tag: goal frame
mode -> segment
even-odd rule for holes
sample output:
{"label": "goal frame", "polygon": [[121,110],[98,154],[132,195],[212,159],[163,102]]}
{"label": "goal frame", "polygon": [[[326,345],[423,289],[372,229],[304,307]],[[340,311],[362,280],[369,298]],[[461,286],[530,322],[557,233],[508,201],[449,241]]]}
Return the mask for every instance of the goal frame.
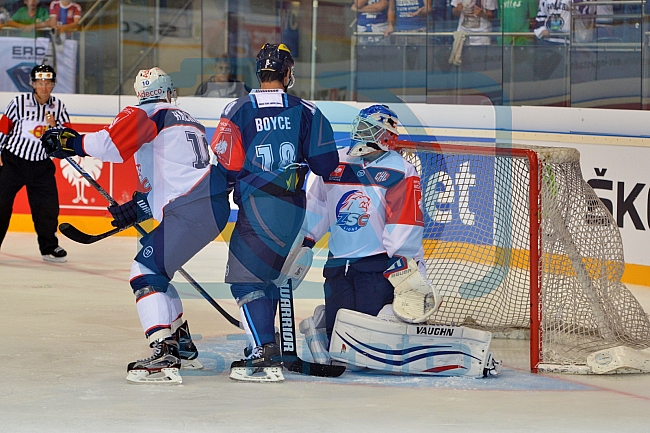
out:
{"label": "goal frame", "polygon": [[528,217],[529,221],[529,304],[530,338],[529,359],[531,372],[537,373],[540,362],[540,358],[542,339],[542,329],[541,324],[543,312],[541,306],[542,275],[541,271],[542,263],[541,237],[542,217],[540,210],[542,206],[541,175],[538,154],[533,150],[513,147],[508,144],[494,143],[494,146],[474,146],[470,144],[457,143],[419,142],[404,140],[398,140],[395,146],[395,150],[402,151],[430,151],[448,154],[467,154],[483,156],[494,156],[527,159],[530,170],[530,180],[528,189],[529,207]]}

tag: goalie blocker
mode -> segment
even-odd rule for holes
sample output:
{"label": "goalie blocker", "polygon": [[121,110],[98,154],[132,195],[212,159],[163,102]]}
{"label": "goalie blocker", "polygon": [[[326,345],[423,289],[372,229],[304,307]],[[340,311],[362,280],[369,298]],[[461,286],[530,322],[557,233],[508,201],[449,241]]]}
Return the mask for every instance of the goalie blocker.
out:
{"label": "goalie blocker", "polygon": [[430,325],[413,325],[406,323],[389,322],[366,314],[340,308],[337,314],[332,336],[329,352],[331,359],[360,367],[365,367],[391,373],[451,376],[483,377],[499,374],[500,362],[494,360],[489,349],[492,336],[490,332],[463,327]]}

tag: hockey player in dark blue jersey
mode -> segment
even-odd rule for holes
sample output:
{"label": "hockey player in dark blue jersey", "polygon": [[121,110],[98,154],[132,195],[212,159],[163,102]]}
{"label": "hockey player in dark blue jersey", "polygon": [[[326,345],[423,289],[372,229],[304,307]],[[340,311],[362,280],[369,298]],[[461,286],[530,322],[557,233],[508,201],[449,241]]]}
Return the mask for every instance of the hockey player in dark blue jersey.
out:
{"label": "hockey player in dark blue jersey", "polygon": [[275,342],[274,323],[277,289],[272,281],[277,278],[299,232],[305,215],[306,199],[302,188],[308,168],[319,177],[329,175],[340,163],[330,123],[314,104],[286,93],[294,82],[292,54],[286,45],[264,44],[257,57],[257,74],[261,87],[225,106],[211,145],[220,163],[227,171],[229,184],[234,188],[233,199],[240,209],[231,240],[225,281],[231,284],[231,291],[240,308],[241,319],[253,350],[246,360],[232,362],[230,377],[236,380],[253,381],[283,381],[280,349]]}

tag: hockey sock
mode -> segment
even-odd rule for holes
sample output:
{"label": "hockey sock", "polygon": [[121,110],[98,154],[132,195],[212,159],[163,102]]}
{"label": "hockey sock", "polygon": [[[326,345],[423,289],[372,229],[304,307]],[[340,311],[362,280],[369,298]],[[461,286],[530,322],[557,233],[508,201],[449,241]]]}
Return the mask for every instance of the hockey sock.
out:
{"label": "hockey sock", "polygon": [[266,297],[261,297],[245,304],[240,308],[240,312],[244,326],[247,332],[252,338],[255,346],[260,346],[269,343],[275,342],[275,334],[273,303]]}

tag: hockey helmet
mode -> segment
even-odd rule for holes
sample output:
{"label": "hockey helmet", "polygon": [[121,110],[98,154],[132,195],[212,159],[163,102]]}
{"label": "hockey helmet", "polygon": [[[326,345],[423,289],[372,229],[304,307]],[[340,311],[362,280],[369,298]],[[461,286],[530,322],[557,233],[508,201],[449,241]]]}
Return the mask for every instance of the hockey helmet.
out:
{"label": "hockey helmet", "polygon": [[30,75],[30,80],[32,84],[37,80],[51,80],[54,84],[56,81],[56,72],[52,66],[43,64],[36,66],[31,70]]}
{"label": "hockey helmet", "polygon": [[351,140],[351,146],[347,154],[354,156],[362,156],[378,150],[386,151],[391,150],[395,143],[399,134],[397,129],[398,119],[397,114],[387,106],[376,104],[361,110],[356,118],[352,121]]}
{"label": "hockey helmet", "polygon": [[171,92],[171,99],[176,98],[176,91],[174,87],[170,76],[166,74],[163,70],[158,67],[154,67],[150,69],[140,70],[135,78],[134,89],[138,98],[138,104],[142,104],[151,102],[155,102],[159,100],[167,100],[167,91]]}
{"label": "hockey helmet", "polygon": [[291,73],[289,82],[286,87],[291,88],[295,81],[293,73],[294,60],[288,47],[284,44],[272,44],[266,43],[261,49],[257,56],[257,71],[256,71],[258,79],[260,79],[260,74],[265,71],[270,71],[278,73],[284,77],[289,69]]}

